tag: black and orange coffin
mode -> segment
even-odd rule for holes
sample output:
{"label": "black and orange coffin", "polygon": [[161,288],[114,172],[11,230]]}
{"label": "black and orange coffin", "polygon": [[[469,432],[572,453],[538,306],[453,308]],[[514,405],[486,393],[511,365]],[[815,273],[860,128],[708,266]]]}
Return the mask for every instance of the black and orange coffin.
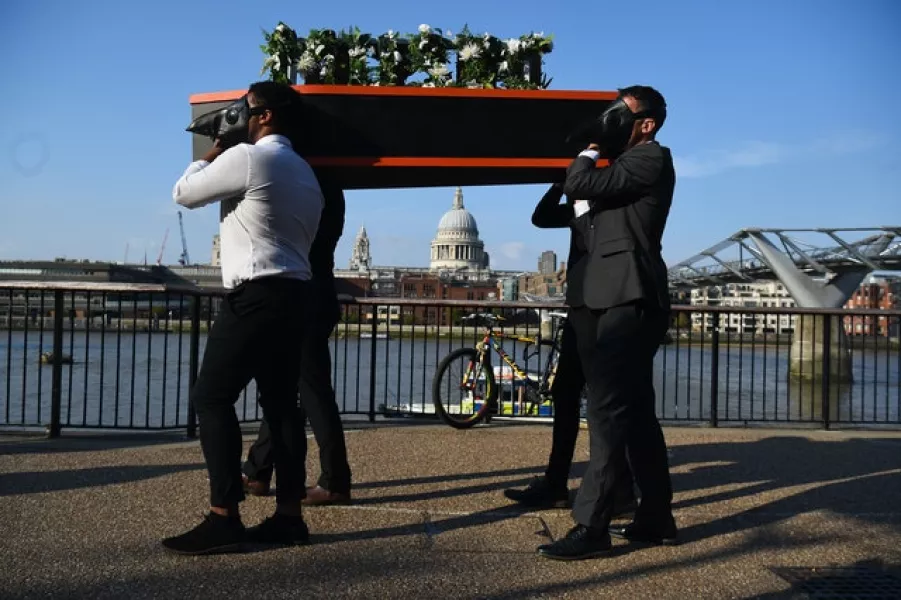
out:
{"label": "black and orange coffin", "polygon": [[[588,120],[597,117],[616,96],[616,92],[356,86],[340,85],[297,85],[303,99],[300,118],[305,135],[298,150],[317,170],[322,170],[346,189],[532,184],[562,181],[566,167],[585,145],[565,141],[568,135]],[[222,107],[241,97],[246,90],[191,95],[192,119]],[[197,160],[210,148],[211,139],[193,134],[193,156]]]}

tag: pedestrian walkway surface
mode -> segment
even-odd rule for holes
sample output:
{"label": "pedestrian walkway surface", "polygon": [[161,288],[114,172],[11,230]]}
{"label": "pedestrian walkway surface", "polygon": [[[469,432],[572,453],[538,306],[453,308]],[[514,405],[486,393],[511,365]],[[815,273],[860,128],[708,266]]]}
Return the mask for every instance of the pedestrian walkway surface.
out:
{"label": "pedestrian walkway surface", "polygon": [[[548,425],[495,424],[461,432],[439,425],[348,425],[347,440],[354,476],[353,505],[306,509],[312,545],[206,557],[185,557],[165,553],[159,541],[196,525],[207,509],[208,487],[200,445],[174,434],[90,435],[66,432],[58,441],[0,435],[0,595],[4,598],[429,598],[753,598],[814,597],[844,585],[885,598],[901,598],[901,435],[896,433],[667,428],[675,493],[674,508],[683,543],[676,547],[648,547],[616,541],[613,557],[575,562],[555,562],[536,556],[536,546],[564,535],[572,523],[568,510],[518,511],[502,494],[504,488],[523,485],[542,471],[551,441]],[[245,524],[254,525],[273,511],[274,498],[249,498],[241,507]],[[576,451],[571,487],[576,488],[587,463],[587,432],[582,431]],[[316,444],[311,438],[309,466],[311,483],[318,473]]]}

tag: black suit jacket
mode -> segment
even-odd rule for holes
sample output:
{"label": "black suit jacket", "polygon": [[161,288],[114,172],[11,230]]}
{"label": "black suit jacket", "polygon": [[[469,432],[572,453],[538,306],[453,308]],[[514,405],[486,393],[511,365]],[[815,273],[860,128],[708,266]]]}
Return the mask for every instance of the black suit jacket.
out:
{"label": "black suit jacket", "polygon": [[573,227],[581,232],[588,250],[583,279],[583,304],[591,309],[604,309],[637,301],[669,310],[670,306],[667,270],[661,251],[661,241],[671,205],[675,183],[675,174],[670,150],[655,142],[634,146],[615,160],[609,167],[598,169],[594,160],[588,157],[578,157],[568,168],[563,192],[570,198],[589,200],[590,211],[573,220]]}
{"label": "black suit jacket", "polygon": [[580,230],[573,227],[574,218],[573,202],[569,199],[563,204],[559,203],[563,195],[563,184],[554,184],[541,199],[535,209],[532,216],[532,225],[541,228],[560,228],[569,227],[571,232],[569,252],[567,260],[567,276],[566,303],[571,306],[578,306],[583,304],[582,295],[582,284],[584,277],[584,271],[588,255],[586,246]]}
{"label": "black suit jacket", "polygon": [[343,233],[346,205],[342,187],[320,178],[320,186],[325,198],[318,228],[310,249],[309,257],[312,274],[315,313],[324,320],[328,319],[329,332],[340,317],[340,305],[337,298],[334,276],[335,256],[336,247]]}

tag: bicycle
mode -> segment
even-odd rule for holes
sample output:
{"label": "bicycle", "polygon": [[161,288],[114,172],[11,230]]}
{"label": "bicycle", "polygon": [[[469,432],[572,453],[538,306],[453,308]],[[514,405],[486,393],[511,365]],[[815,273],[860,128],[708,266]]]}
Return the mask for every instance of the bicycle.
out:
{"label": "bicycle", "polygon": [[[511,381],[519,381],[520,394],[526,401],[511,399],[509,407],[511,414],[539,414],[542,406],[550,406],[551,398],[550,390],[554,380],[559,360],[560,341],[567,314],[553,311],[550,315],[552,323],[552,335],[548,338],[522,336],[495,330],[495,324],[505,319],[494,314],[480,314],[467,316],[462,320],[474,321],[480,319],[487,321],[484,338],[473,348],[459,348],[446,355],[439,364],[433,379],[432,390],[433,402],[436,413],[443,422],[457,429],[468,429],[483,421],[489,423],[493,415],[498,414],[498,401],[499,391],[494,370],[490,363],[490,351],[494,351],[510,369],[512,374]],[[526,373],[498,342],[504,338],[527,344],[523,353],[526,362],[541,351],[541,346],[550,346],[547,360],[541,373],[535,378]],[[446,387],[450,393],[456,389],[462,390],[464,396],[456,407],[444,402],[441,390]],[[452,364],[462,358],[465,367],[462,376],[453,376],[449,374]],[[484,390],[477,389],[480,383],[484,383]],[[502,364],[500,374],[504,376]],[[528,352],[534,346],[535,350]]]}

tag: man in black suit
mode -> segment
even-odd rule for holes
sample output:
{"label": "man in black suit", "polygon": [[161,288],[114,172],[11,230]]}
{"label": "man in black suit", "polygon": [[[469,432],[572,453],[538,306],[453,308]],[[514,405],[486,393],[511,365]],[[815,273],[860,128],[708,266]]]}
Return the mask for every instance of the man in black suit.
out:
{"label": "man in black suit", "polygon": [[[672,200],[676,177],[670,152],[654,139],[666,117],[666,104],[659,92],[645,85],[622,89],[617,99],[603,114],[596,140],[568,168],[563,192],[571,198],[582,199],[574,203],[573,226],[582,233],[588,252],[583,275],[582,303],[569,311],[589,392],[590,462],[572,510],[576,524],[564,538],[539,548],[539,554],[551,559],[569,560],[600,556],[611,551],[611,533],[630,540],[654,543],[676,543],[676,527],[671,508],[672,492],[665,441],[656,415],[653,382],[653,358],[668,328],[670,307],[666,266],[661,255],[661,241]],[[626,446],[632,470],[642,498],[632,523],[624,528],[609,528],[614,511],[614,491],[627,471]],[[602,151],[612,162],[607,168],[595,168]]]}
{"label": "man in black suit", "polygon": [[[579,429],[579,411],[585,380],[576,344],[575,332],[568,319],[563,326],[558,366],[551,389],[554,406],[552,445],[545,475],[534,479],[525,489],[505,489],[506,497],[530,508],[562,508],[570,506],[568,481]],[[532,225],[541,228],[571,228],[569,253],[567,263],[567,280],[566,303],[570,306],[582,306],[582,281],[588,255],[580,230],[571,227],[574,212],[571,198],[562,204],[563,184],[555,183],[542,197],[532,214]],[[632,511],[636,505],[631,472],[627,469],[618,486],[615,515]]]}
{"label": "man in black suit", "polygon": [[[321,505],[350,502],[351,472],[348,462],[343,427],[331,381],[331,362],[329,338],[340,317],[341,311],[335,288],[334,273],[334,253],[343,231],[345,216],[345,200],[343,190],[317,173],[324,201],[320,222],[310,250],[310,264],[313,277],[307,328],[304,334],[299,385],[300,409],[308,419],[319,447],[321,472],[317,485],[306,489],[306,496],[301,503],[305,505]],[[271,433],[265,418],[261,424],[257,439],[250,449],[243,467],[245,491],[258,496],[268,495],[273,471],[273,451]]]}

